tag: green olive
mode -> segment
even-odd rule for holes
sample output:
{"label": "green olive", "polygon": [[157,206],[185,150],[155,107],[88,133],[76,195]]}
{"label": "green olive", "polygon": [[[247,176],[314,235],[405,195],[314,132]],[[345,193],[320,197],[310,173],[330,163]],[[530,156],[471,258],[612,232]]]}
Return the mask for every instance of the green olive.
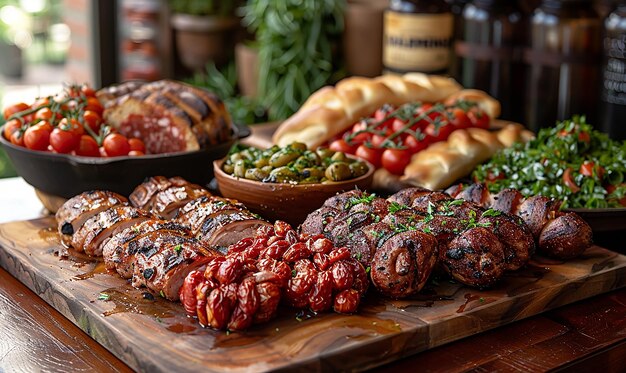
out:
{"label": "green olive", "polygon": [[265,178],[269,176],[269,174],[258,168],[250,168],[252,169],[247,169],[245,172],[245,178],[248,179],[252,180],[261,181],[265,179]]}
{"label": "green olive", "polygon": [[233,163],[234,163],[239,160],[243,159],[243,157],[241,153],[239,152],[237,153],[233,153],[235,154],[230,155],[229,160]]}
{"label": "green olive", "polygon": [[336,152],[331,158],[332,161],[335,162],[345,162],[349,159],[348,158],[343,152]]}
{"label": "green olive", "polygon": [[233,173],[235,177],[245,177],[246,168],[245,163],[246,162],[242,159],[236,161],[234,167],[234,171]]}
{"label": "green olive", "polygon": [[260,168],[269,165],[269,158],[268,158],[262,157],[264,158],[257,158],[254,162],[255,167]]}
{"label": "green olive", "polygon": [[271,166],[276,168],[286,166],[291,162],[297,159],[300,155],[300,153],[292,150],[281,150],[270,157],[269,163]]}
{"label": "green olive", "polygon": [[301,155],[310,161],[312,165],[321,165],[321,159],[317,153],[309,150],[307,150]]}
{"label": "green olive", "polygon": [[298,176],[298,174],[290,168],[285,166],[277,168],[273,169],[270,173],[270,176],[282,177],[283,178],[288,178],[291,180],[296,180]]}
{"label": "green olive", "polygon": [[264,172],[269,174],[273,169],[270,165],[266,165],[268,166],[264,166],[260,169]]}
{"label": "green olive", "polygon": [[309,159],[303,156],[300,156],[294,163],[293,165],[296,169],[301,170],[310,167],[314,165]]}
{"label": "green olive", "polygon": [[321,159],[331,158],[334,154],[335,152],[329,149],[324,147],[321,147],[316,150],[316,151],[318,155]]}
{"label": "green olive", "polygon": [[367,173],[369,169],[367,165],[363,162],[359,161],[354,161],[348,165],[354,178],[359,177],[366,174]]}
{"label": "green olive", "polygon": [[310,168],[306,168],[301,171],[302,176],[305,178],[311,178],[319,180],[325,176],[325,171],[323,168],[317,167],[312,167]]}
{"label": "green olive", "polygon": [[302,151],[308,150],[306,144],[299,142],[293,142],[293,143],[289,145],[289,147],[295,150]]}
{"label": "green olive", "polygon": [[325,173],[326,178],[333,181],[341,181],[349,179],[353,176],[349,166],[346,162],[335,162],[328,166]]}
{"label": "green olive", "polygon": [[234,171],[234,165],[231,163],[225,163],[222,168],[225,173],[230,174],[232,175]]}

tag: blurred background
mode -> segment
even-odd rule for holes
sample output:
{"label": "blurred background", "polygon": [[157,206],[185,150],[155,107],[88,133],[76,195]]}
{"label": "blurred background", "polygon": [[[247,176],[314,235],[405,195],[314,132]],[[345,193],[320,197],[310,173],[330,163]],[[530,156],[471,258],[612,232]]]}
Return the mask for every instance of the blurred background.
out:
{"label": "blurred background", "polygon": [[[97,88],[129,80],[179,79],[214,91],[223,98],[236,121],[249,124],[283,120],[295,111],[313,91],[349,75],[377,76],[383,73],[383,14],[390,4],[390,0],[317,0],[313,1],[221,0],[0,0],[0,90],[3,106],[58,92],[64,82],[87,83]],[[607,53],[620,60],[609,82],[626,90],[626,78],[618,71],[624,67],[622,48],[617,53],[606,44],[608,28],[618,29],[617,44],[625,46],[626,14],[609,15],[624,1],[598,0],[445,0],[454,18],[454,40],[450,47],[451,61],[445,72],[469,88],[476,87],[487,91],[503,102],[503,118],[521,122],[534,129],[578,113],[577,99],[583,99],[583,112],[599,124],[608,101],[602,80],[603,70],[606,78]],[[0,175],[10,175],[11,171],[0,154]],[[441,3],[445,1],[394,1],[397,4]],[[625,92],[618,105],[626,105]]]}

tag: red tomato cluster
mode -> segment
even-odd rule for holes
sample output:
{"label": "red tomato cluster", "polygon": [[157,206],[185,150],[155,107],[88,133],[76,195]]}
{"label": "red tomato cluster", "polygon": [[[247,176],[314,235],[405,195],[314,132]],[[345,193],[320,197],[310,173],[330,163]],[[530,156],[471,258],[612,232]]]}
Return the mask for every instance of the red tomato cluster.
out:
{"label": "red tomato cluster", "polygon": [[465,101],[460,101],[448,107],[442,104],[420,104],[414,103],[406,104],[398,108],[388,105],[381,107],[370,117],[360,121],[329,144],[330,149],[356,155],[368,161],[378,168],[383,167],[390,172],[397,175],[402,175],[406,167],[410,162],[412,155],[424,149],[433,143],[446,140],[454,130],[474,127],[487,129],[490,125],[490,118],[476,104]]}
{"label": "red tomato cluster", "polygon": [[21,102],[5,108],[3,114],[6,121],[3,134],[5,138],[15,145],[22,146],[32,150],[45,151],[91,157],[137,156],[145,154],[145,146],[142,140],[134,138],[128,139],[124,136],[117,133],[103,121],[102,116],[104,109],[93,89],[86,85],[67,87],[63,97],[49,97],[38,99],[31,106]]}

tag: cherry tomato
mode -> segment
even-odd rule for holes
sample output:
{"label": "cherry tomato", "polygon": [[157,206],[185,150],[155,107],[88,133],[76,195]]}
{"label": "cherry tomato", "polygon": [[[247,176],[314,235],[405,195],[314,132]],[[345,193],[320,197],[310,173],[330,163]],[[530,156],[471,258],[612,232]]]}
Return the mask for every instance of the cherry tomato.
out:
{"label": "cherry tomato", "polygon": [[3,112],[4,118],[7,119],[13,115],[20,112],[30,109],[30,106],[22,102],[6,107]]}
{"label": "cherry tomato", "polygon": [[95,133],[97,134],[99,133],[102,120],[101,116],[97,113],[93,111],[89,110],[86,110],[83,115],[84,124],[88,125],[91,130]]}
{"label": "cherry tomato", "polygon": [[338,139],[330,143],[329,148],[331,150],[337,152],[341,152],[349,154],[353,154],[355,153],[358,146],[359,145],[351,145],[347,143],[344,139]]}
{"label": "cherry tomato", "polygon": [[580,191],[580,187],[576,184],[571,174],[571,168],[567,168],[564,172],[562,177],[564,184],[574,193],[578,193],[576,192]]}
{"label": "cherry tomato", "polygon": [[410,162],[411,158],[411,152],[407,149],[390,148],[385,150],[382,154],[381,161],[383,167],[388,171],[393,174],[398,175],[402,175],[406,167]]}
{"label": "cherry tomato", "polygon": [[54,128],[50,122],[44,120],[39,122],[35,125],[40,126],[46,129],[51,133]]}
{"label": "cherry tomato", "polygon": [[20,130],[16,131],[14,131],[11,135],[9,139],[12,144],[20,146],[24,146],[24,132]]}
{"label": "cherry tomato", "polygon": [[95,90],[88,85],[87,84],[83,84],[80,89],[81,89],[82,94],[86,96],[87,97],[95,97]]}
{"label": "cherry tomato", "polygon": [[50,104],[50,98],[48,97],[44,97],[42,98],[38,98],[31,106],[31,108],[39,108],[43,106],[46,106]]}
{"label": "cherry tomato", "polygon": [[78,146],[75,151],[77,155],[81,156],[96,157],[100,157],[100,151],[97,143],[95,139],[88,135],[81,135]]}
{"label": "cherry tomato", "polygon": [[103,146],[105,150],[107,155],[111,157],[120,156],[126,156],[131,149],[128,141],[126,137],[120,134],[114,133],[109,135],[105,138],[103,142]]}
{"label": "cherry tomato", "polygon": [[424,132],[428,137],[432,139],[433,142],[445,141],[449,136],[455,129],[455,127],[446,122],[441,122],[443,123],[439,124],[435,123],[431,123],[425,128]]}
{"label": "cherry tomato", "polygon": [[64,130],[70,131],[74,133],[77,137],[78,138],[84,134],[85,134],[85,132],[84,128],[77,119],[72,119],[64,118],[59,122],[58,126]]}
{"label": "cherry tomato", "polygon": [[144,142],[141,139],[137,138],[129,138],[128,141],[130,147],[130,151],[137,151],[145,154],[145,150],[146,151]]}
{"label": "cherry tomato", "polygon": [[410,152],[414,154],[426,148],[427,148],[430,143],[425,140],[420,140],[415,137],[411,135],[407,135],[404,139],[403,142]]}
{"label": "cherry tomato", "polygon": [[370,141],[372,134],[367,132],[357,133],[364,130],[367,128],[367,122],[363,120],[353,126],[352,132],[350,136],[350,140],[348,142],[353,145],[359,145],[364,143]]}
{"label": "cherry tomato", "polygon": [[585,161],[580,167],[579,172],[580,173],[585,176],[590,177],[594,176],[593,175],[594,162],[589,161]]}
{"label": "cherry tomato", "polygon": [[387,136],[380,135],[378,134],[374,134],[372,137],[370,142],[373,147],[379,148],[383,147],[383,143],[387,140]]}
{"label": "cherry tomato", "polygon": [[474,127],[486,129],[489,129],[490,125],[490,117],[485,113],[481,109],[475,108],[466,113],[472,123]]}
{"label": "cherry tomato", "polygon": [[578,141],[588,143],[591,141],[589,133],[585,131],[580,131],[578,135]]}
{"label": "cherry tomato", "polygon": [[102,105],[98,99],[94,97],[88,97],[87,100],[87,104],[84,109],[85,110],[93,111],[97,113],[101,116],[104,110]]}
{"label": "cherry tomato", "polygon": [[379,128],[383,127],[388,128],[390,127],[394,119],[395,118],[388,118],[391,113],[395,110],[393,106],[387,104],[385,105],[384,105],[380,108],[374,113],[373,118],[375,121],[380,122],[380,126],[376,126]]}
{"label": "cherry tomato", "polygon": [[104,147],[102,146],[99,147],[99,152],[101,157],[108,157],[108,156]]}
{"label": "cherry tomato", "polygon": [[381,161],[381,157],[384,149],[375,148],[362,144],[356,149],[355,155],[359,157],[368,161],[377,168],[380,168],[382,164]]}
{"label": "cherry tomato", "polygon": [[453,108],[451,112],[453,118],[450,122],[454,127],[456,129],[463,129],[471,127],[472,123],[466,112],[460,108]]}
{"label": "cherry tomato", "polygon": [[22,127],[22,123],[17,119],[13,119],[5,123],[3,132],[6,139],[9,140],[11,139],[11,135],[16,131],[17,131]]}
{"label": "cherry tomato", "polygon": [[59,153],[69,153],[75,149],[78,145],[81,137],[70,129],[64,129],[61,127],[55,127],[50,136],[50,145],[52,146],[53,150]]}
{"label": "cherry tomato", "polygon": [[35,119],[44,120],[50,120],[54,115],[54,114],[50,108],[45,107],[38,110],[35,115]]}
{"label": "cherry tomato", "polygon": [[132,150],[127,154],[130,156],[142,156],[146,154],[142,151],[136,150]]}
{"label": "cherry tomato", "polygon": [[[394,118],[391,124],[391,128],[393,131],[394,132],[398,132],[403,131],[405,126],[407,123],[407,122],[397,118]],[[417,123],[415,126],[411,126],[413,127],[417,127]]]}
{"label": "cherry tomato", "polygon": [[44,151],[47,150],[50,143],[51,127],[48,122],[39,122],[41,123],[28,128],[24,133],[24,144],[28,149]]}

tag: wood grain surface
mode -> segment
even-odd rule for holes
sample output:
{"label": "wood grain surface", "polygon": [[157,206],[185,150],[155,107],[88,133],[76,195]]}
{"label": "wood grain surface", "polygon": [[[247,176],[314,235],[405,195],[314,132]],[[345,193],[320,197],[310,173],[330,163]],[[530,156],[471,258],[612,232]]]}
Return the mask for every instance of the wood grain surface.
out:
{"label": "wood grain surface", "polygon": [[[193,320],[185,317],[181,306],[158,298],[153,300],[141,291],[132,289],[123,279],[104,273],[101,263],[75,255],[66,261],[55,254],[60,248],[51,217],[27,222],[17,222],[0,225],[0,265],[11,273],[65,316],[134,369],[144,371],[259,371],[285,368],[315,370],[367,369],[388,362],[560,306],[626,285],[626,257],[597,247],[588,250],[581,259],[566,264],[540,259],[533,262],[526,268],[510,275],[494,289],[480,292],[445,281],[432,285],[416,299],[401,301],[384,300],[372,293],[368,295],[359,313],[351,316],[328,314],[314,316],[284,309],[278,318],[269,324],[255,327],[244,333],[225,333],[199,328]],[[546,326],[546,333],[559,332],[550,329]]]}

